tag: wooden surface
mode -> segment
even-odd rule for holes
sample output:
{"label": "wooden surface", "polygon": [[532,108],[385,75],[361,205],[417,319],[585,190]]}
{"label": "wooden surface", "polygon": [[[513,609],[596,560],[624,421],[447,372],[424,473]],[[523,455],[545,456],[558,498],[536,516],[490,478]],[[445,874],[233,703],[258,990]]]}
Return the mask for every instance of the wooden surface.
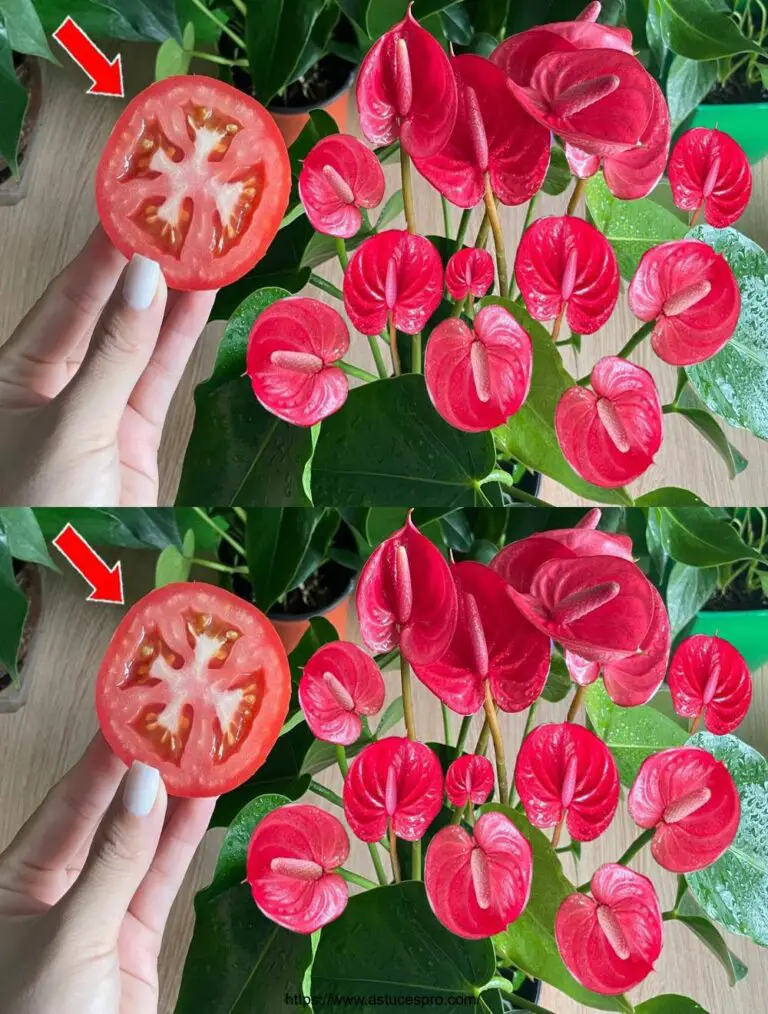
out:
{"label": "wooden surface", "polygon": [[[85,586],[77,577],[45,575],[43,621],[29,660],[30,698],[24,710],[15,716],[0,715],[0,741],[4,762],[0,768],[0,852],[53,784],[81,754],[96,728],[92,697],[96,668],[119,615],[118,608],[85,603]],[[730,937],[728,942],[749,967],[749,977],[730,990],[721,966],[684,926],[665,924],[665,947],[656,971],[631,995],[634,1001],[665,992],[687,994],[698,1000],[709,1014],[763,1014],[768,1008],[768,953],[742,938]],[[193,924],[192,899],[195,891],[209,880],[221,833],[212,831],[203,846],[173,910],[161,958],[162,1014],[171,1014]],[[614,824],[598,842],[585,846],[578,879],[586,879],[600,863],[615,860],[637,833],[622,802]],[[753,704],[739,735],[765,753],[768,749],[765,717],[768,712],[767,669],[756,674]],[[125,553],[124,557],[127,600],[133,601],[151,587],[153,554]],[[416,682],[417,726],[421,739],[443,739],[440,712],[434,699]],[[664,908],[673,901],[675,879],[653,864],[646,851],[632,865],[650,876],[661,890]],[[545,987],[540,1003],[557,1014],[587,1014],[587,1009]],[[503,722],[509,756],[514,757],[522,732],[522,717],[505,715]],[[373,877],[367,850],[361,843],[354,843],[349,867]],[[566,705],[543,705],[537,721],[563,720]],[[397,673],[387,673],[389,694],[400,692]],[[331,776],[329,783],[339,790],[339,779]]]}
{"label": "wooden surface", "polygon": [[[0,341],[5,339],[52,278],[80,248],[96,221],[93,197],[93,174],[101,148],[122,105],[116,100],[86,96],[83,76],[77,71],[46,66],[43,111],[37,141],[29,197],[15,208],[0,208],[0,248],[6,253],[0,278]],[[635,493],[671,484],[694,489],[707,503],[724,505],[763,503],[768,489],[768,453],[764,443],[742,431],[732,431],[733,440],[749,461],[749,468],[731,483],[721,459],[682,417],[665,417],[665,441],[656,463],[632,488]],[[161,503],[171,502],[177,487],[184,450],[193,419],[192,390],[210,372],[221,325],[211,325],[199,345],[173,405],[162,450],[161,471]],[[616,313],[600,333],[585,339],[577,373],[583,374],[600,356],[616,352],[637,326],[622,298]],[[767,244],[768,160],[756,169],[752,203],[738,226],[763,246]],[[433,190],[415,173],[415,199],[418,229],[425,233],[442,233],[441,207]],[[148,81],[154,57],[153,47],[135,47],[128,63],[127,89],[131,95],[142,81]],[[647,344],[636,356],[636,361],[649,368],[659,380],[663,400],[671,400],[676,372],[655,358]],[[502,209],[509,258],[522,224],[522,208]],[[557,505],[577,503],[577,497],[557,484],[545,479],[541,495]],[[372,369],[367,343],[359,336],[350,358]],[[542,200],[537,214],[562,212],[566,203],[562,198]],[[334,264],[321,271],[339,284],[341,274]],[[390,187],[396,183],[398,169],[394,165],[386,168]],[[309,293],[318,298],[328,298],[314,289]]]}

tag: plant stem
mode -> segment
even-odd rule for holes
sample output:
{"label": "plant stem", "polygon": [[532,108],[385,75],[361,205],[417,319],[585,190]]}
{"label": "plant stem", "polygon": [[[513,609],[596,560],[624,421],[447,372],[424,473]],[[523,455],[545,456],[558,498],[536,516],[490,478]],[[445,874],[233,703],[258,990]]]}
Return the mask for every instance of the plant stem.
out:
{"label": "plant stem", "polygon": [[367,382],[372,382],[378,380],[378,377],[363,369],[339,359],[334,365],[347,374]]}
{"label": "plant stem", "polygon": [[453,307],[451,311],[451,317],[460,317],[467,299],[471,299],[471,295],[468,292],[468,295],[462,299],[456,300]]}
{"label": "plant stem", "polygon": [[506,491],[512,499],[524,503],[534,506],[548,508],[552,507],[547,502],[513,485],[505,487]]}
{"label": "plant stem", "polygon": [[645,830],[633,841],[620,858],[615,861],[620,865],[627,865],[632,859],[652,838],[656,829],[653,827]]}
{"label": "plant stem", "polygon": [[567,206],[566,214],[570,216],[574,214],[582,196],[586,183],[585,179],[577,179],[577,180]]}
{"label": "plant stem", "polygon": [[348,764],[346,756],[345,749],[342,745],[336,744],[335,749],[338,766],[339,766],[343,779],[346,779],[348,771]]}
{"label": "plant stem", "polygon": [[450,747],[451,743],[451,736],[450,715],[447,706],[441,701],[441,709],[443,725],[444,742],[447,747]]}
{"label": "plant stem", "polygon": [[645,323],[636,331],[622,348],[616,353],[617,357],[624,358],[628,358],[632,352],[651,332],[655,325],[655,321],[651,321]]}
{"label": "plant stem", "polygon": [[584,686],[580,685],[576,687],[576,691],[572,700],[567,714],[566,721],[570,723],[574,722],[582,706],[587,688]]}
{"label": "plant stem", "polygon": [[488,173],[485,173],[485,186],[484,201],[494,239],[496,254],[499,289],[500,294],[508,292],[508,283],[506,257],[502,227]]}
{"label": "plant stem", "polygon": [[551,842],[552,848],[556,849],[559,843],[566,818],[566,812],[564,809],[561,816],[553,831]]}
{"label": "plant stem", "polygon": [[422,843],[420,839],[412,843],[412,879],[415,881],[422,881]]}
{"label": "plant stem", "polygon": [[454,251],[458,250],[462,247],[467,230],[469,225],[472,209],[464,209],[461,216],[454,246]]}
{"label": "plant stem", "polygon": [[703,207],[703,201],[694,211],[691,216],[689,224],[689,228],[693,228],[697,223],[701,214]]}
{"label": "plant stem", "polygon": [[247,8],[243,0],[232,0],[233,4],[243,16],[247,16]]}
{"label": "plant stem", "polygon": [[490,732],[487,719],[486,717],[473,752],[479,755],[484,755],[486,750]]}
{"label": "plant stem", "polygon": [[464,806],[455,807],[455,811],[451,819],[451,824],[456,825],[460,824],[462,820],[463,816],[468,805],[472,805],[469,803]]}
{"label": "plant stem", "polygon": [[[539,194],[537,191],[532,197],[528,203],[524,220],[520,236],[521,240],[531,223]],[[509,289],[507,294],[509,299],[515,299],[517,292],[517,284],[513,273],[510,279]]]}
{"label": "plant stem", "polygon": [[412,741],[416,740],[416,732],[412,691],[410,665],[407,660],[401,652],[400,659],[400,666],[404,721],[408,738]]}
{"label": "plant stem", "polygon": [[396,377],[401,374],[401,367],[398,347],[397,342],[397,333],[392,312],[390,312],[388,320],[388,337],[391,353],[394,373]]}
{"label": "plant stem", "polygon": [[469,715],[462,718],[455,748],[455,752],[456,758],[462,754],[469,731],[470,726],[473,716]]}
{"label": "plant stem", "polygon": [[345,272],[348,265],[348,258],[344,239],[337,236],[335,240],[338,258],[342,268],[342,271]]}
{"label": "plant stem", "polygon": [[484,248],[486,245],[488,235],[490,228],[490,223],[488,215],[486,211],[481,222],[475,241],[474,246],[478,248]]}
{"label": "plant stem", "polygon": [[219,20],[205,4],[202,0],[191,0],[196,8],[213,22],[219,30],[223,31],[237,46],[245,52],[247,52],[247,46],[245,40],[240,37],[228,24]]}
{"label": "plant stem", "polygon": [[[537,698],[531,705],[528,710],[520,744],[525,741],[531,730],[533,722],[540,698]],[[509,801],[509,807],[515,806],[516,801],[516,788],[513,782],[510,788]]]}
{"label": "plant stem", "polygon": [[241,59],[233,60],[214,54],[203,51],[195,50],[189,50],[188,55],[192,58],[201,59],[213,63],[217,65],[233,67],[249,67],[249,62],[245,59]]}
{"label": "plant stem", "polygon": [[193,511],[236,551],[241,557],[246,558],[247,554],[244,546],[229,534],[224,528],[220,526],[209,516],[205,510],[199,507],[193,507]]}
{"label": "plant stem", "polygon": [[343,301],[343,293],[336,285],[324,278],[312,272],[309,279],[309,283],[317,288],[338,299]]}
{"label": "plant stem", "polygon": [[691,722],[689,732],[689,736],[694,735],[697,731],[701,721],[703,715],[704,709],[703,709],[695,716]]}
{"label": "plant stem", "polygon": [[410,157],[401,144],[400,149],[400,162],[404,211],[408,232],[412,234],[416,233],[416,228],[411,177],[411,170]]}
{"label": "plant stem", "polygon": [[393,825],[390,818],[389,825],[389,845],[393,876],[395,883],[401,883],[401,874],[399,861],[397,853],[396,841],[397,841]]}
{"label": "plant stem", "polygon": [[522,1010],[531,1011],[535,1014],[555,1014],[552,1011],[522,997],[516,992],[513,983],[501,975],[490,980],[483,989],[497,989],[509,997],[514,1006]]}
{"label": "plant stem", "polygon": [[249,570],[247,566],[232,567],[213,561],[201,558],[193,557],[189,560],[193,564],[222,573],[237,574],[248,574]]}
{"label": "plant stem", "polygon": [[308,790],[324,799],[343,809],[343,802],[342,797],[329,788],[313,779],[310,783]]}
{"label": "plant stem", "polygon": [[358,874],[340,867],[333,871],[339,875],[346,881],[357,885],[367,889],[375,889],[378,885],[372,881]]}
{"label": "plant stem", "polygon": [[411,373],[422,373],[422,351],[421,332],[411,336]]}
{"label": "plant stem", "polygon": [[451,225],[449,205],[446,198],[441,194],[441,203],[443,219],[444,235],[447,240],[451,240]]}
{"label": "plant stem", "polygon": [[508,788],[505,752],[503,738],[495,705],[488,680],[485,681],[485,700],[484,704],[486,719],[493,741],[496,760],[499,799],[503,803],[508,797]]}
{"label": "plant stem", "polygon": [[247,523],[247,513],[244,508],[236,506],[231,509],[236,515],[244,524]]}
{"label": "plant stem", "polygon": [[380,380],[388,377],[388,373],[378,342],[377,336],[368,336],[368,340]]}

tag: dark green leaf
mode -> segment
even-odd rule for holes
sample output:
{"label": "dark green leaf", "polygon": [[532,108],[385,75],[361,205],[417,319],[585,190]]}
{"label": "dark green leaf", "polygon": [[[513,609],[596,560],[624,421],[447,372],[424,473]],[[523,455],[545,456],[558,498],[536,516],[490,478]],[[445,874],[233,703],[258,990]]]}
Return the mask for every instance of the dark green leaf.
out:
{"label": "dark green leaf", "polygon": [[46,541],[51,542],[67,523],[71,523],[83,537],[96,546],[118,546],[128,548],[149,548],[162,549],[170,544],[182,546],[173,508],[113,508],[109,509],[83,508],[36,508],[35,515]]}
{"label": "dark green leaf", "polygon": [[443,537],[448,548],[458,553],[468,553],[474,541],[474,535],[470,527],[468,518],[464,510],[460,509],[449,513],[441,519],[441,525]]}
{"label": "dark green leaf", "polygon": [[741,453],[728,439],[719,423],[710,413],[690,385],[686,385],[681,394],[674,412],[681,415],[688,420],[717,451],[725,463],[728,470],[729,478],[733,478],[745,469],[748,463]]}
{"label": "dark green leaf", "polygon": [[442,21],[445,34],[449,41],[458,46],[467,46],[471,43],[473,36],[473,27],[470,20],[468,9],[464,3],[458,2],[442,11]]}
{"label": "dark green leaf", "polygon": [[707,506],[702,499],[696,494],[689,490],[677,487],[662,487],[637,497],[634,502],[637,507],[654,507],[661,506],[684,507],[691,506],[698,507]]}
{"label": "dark green leaf", "polygon": [[[213,20],[201,12],[194,0],[174,0],[179,24],[184,26],[191,22],[194,26],[195,37],[199,45],[215,43],[221,35],[221,31]],[[229,17],[227,12],[222,9],[212,9],[211,11],[219,22],[227,22]]]}
{"label": "dark green leaf", "polygon": [[4,24],[9,45],[14,52],[35,56],[56,62],[51,52],[38,14],[32,0],[0,0],[0,24]]}
{"label": "dark green leaf", "polygon": [[313,617],[309,623],[309,627],[297,645],[291,653],[289,659],[293,684],[297,686],[304,666],[316,651],[325,644],[330,643],[339,639],[337,631],[329,621],[322,617]]}
{"label": "dark green leaf", "polygon": [[271,508],[247,508],[246,537],[247,559],[255,604],[265,613],[295,585],[295,577],[302,560],[310,544],[316,526],[322,515],[322,510],[309,507],[288,507],[279,509]]}
{"label": "dark green leaf", "polygon": [[669,557],[661,536],[661,513],[659,508],[649,508],[647,516],[646,543],[650,557],[658,575],[659,583],[663,582]]}
{"label": "dark green leaf", "polygon": [[469,11],[471,22],[476,33],[486,33],[491,36],[495,36],[497,41],[505,27],[509,4],[509,0],[465,0],[465,5]]}
{"label": "dark green leaf", "polygon": [[[328,558],[332,542],[338,531],[340,523],[340,514],[334,509],[328,509],[322,512],[305,553],[294,577],[294,588],[302,585]],[[354,576],[350,573],[350,579]]]}
{"label": "dark green leaf", "polygon": [[403,717],[403,701],[402,696],[397,696],[387,707],[381,716],[376,731],[376,737],[381,738],[387,734]]}
{"label": "dark green leaf", "polygon": [[669,50],[667,42],[662,31],[662,0],[648,0],[648,9],[645,30],[646,38],[655,62],[659,78],[663,77]]}
{"label": "dark green leaf", "polygon": [[691,507],[673,508],[659,507],[660,536],[666,551],[673,560],[695,567],[712,567],[747,559],[759,559],[759,553],[743,542],[727,518],[718,516],[711,508]]}
{"label": "dark green leaf", "polygon": [[339,132],[337,123],[328,113],[321,109],[315,109],[310,112],[308,121],[289,149],[289,153],[292,175],[297,178],[302,168],[303,161],[314,146],[323,138]]}
{"label": "dark green leaf", "polygon": [[[369,3],[366,18],[368,35],[372,39],[377,39],[396,23],[402,20],[405,16],[410,0],[376,0]],[[457,0],[415,0],[413,7],[413,14],[416,19],[422,22],[431,15],[438,13],[455,4]]]}
{"label": "dark green leaf", "polygon": [[687,566],[676,562],[670,572],[666,593],[666,601],[673,638],[677,635],[704,606],[714,594],[717,588],[717,568],[703,568]]}
{"label": "dark green leaf", "polygon": [[742,34],[728,11],[714,8],[713,4],[699,0],[652,0],[658,6],[659,28],[660,34],[666,46],[676,54],[696,60],[711,60],[747,52],[760,52],[760,47]]}
{"label": "dark green leaf", "polygon": [[0,20],[0,95],[2,95],[2,106],[0,114],[0,158],[4,159],[14,174],[18,173],[17,149],[28,101],[27,92],[18,80],[13,60],[12,50],[2,20]]}
{"label": "dark green leaf", "polygon": [[289,84],[300,79],[326,55],[330,41],[340,17],[340,10],[334,0],[325,0],[326,5],[320,12],[314,24],[297,63],[292,72]]}
{"label": "dark green leaf", "polygon": [[691,998],[676,994],[664,994],[652,998],[634,1007],[634,1014],[707,1014],[707,1011]]}
{"label": "dark green leaf", "polygon": [[49,554],[42,531],[33,510],[27,507],[0,508],[0,529],[4,530],[10,552],[14,559],[35,563],[53,570],[58,570]]}
{"label": "dark green leaf", "polygon": [[237,813],[227,830],[217,860],[211,889],[217,893],[225,889],[242,883],[246,876],[246,860],[248,846],[254,830],[266,815],[291,801],[288,797],[277,794],[260,795],[248,803]]}
{"label": "dark green leaf", "polygon": [[676,906],[678,914],[676,918],[688,927],[720,961],[728,977],[729,985],[733,986],[747,975],[748,969],[736,954],[728,946],[720,931],[706,915],[704,911],[686,888],[685,878],[679,877],[685,892]]}
{"label": "dark green leaf", "polygon": [[268,105],[271,101],[293,78],[307,40],[310,36],[314,25],[326,5],[326,0],[293,0],[289,6],[281,2],[255,3],[251,1],[248,5],[246,20],[246,40],[254,94],[264,105]]}
{"label": "dark green leaf", "polygon": [[[301,776],[313,776],[337,764],[337,756],[335,744],[320,740],[315,740],[308,750],[304,759],[301,770]],[[374,740],[363,731],[358,740],[345,748],[347,759],[350,760],[362,751],[364,747]]]}
{"label": "dark green leaf", "polygon": [[559,702],[567,696],[573,686],[571,678],[562,655],[557,652],[552,655],[549,673],[542,695],[548,702]]}
{"label": "dark green leaf", "polygon": [[672,132],[678,129],[717,83],[717,60],[707,61],[693,60],[680,56],[675,56],[671,63],[666,82],[666,94],[670,113]]}
{"label": "dark green leaf", "polygon": [[13,566],[12,556],[4,530],[0,526],[0,595],[2,599],[2,607],[0,611],[0,663],[15,681],[18,677],[17,657],[28,609],[27,599],[17,584]]}
{"label": "dark green leaf", "polygon": [[130,41],[155,41],[162,42],[170,36],[181,42],[181,32],[173,0],[118,0],[73,0],[46,0],[38,4],[38,10],[46,32],[51,35],[68,15],[72,17],[84,31],[98,39],[122,39]]}
{"label": "dark green leaf", "polygon": [[550,165],[542,188],[544,192],[552,196],[556,196],[564,192],[571,183],[573,178],[564,152],[558,145],[552,146]]}

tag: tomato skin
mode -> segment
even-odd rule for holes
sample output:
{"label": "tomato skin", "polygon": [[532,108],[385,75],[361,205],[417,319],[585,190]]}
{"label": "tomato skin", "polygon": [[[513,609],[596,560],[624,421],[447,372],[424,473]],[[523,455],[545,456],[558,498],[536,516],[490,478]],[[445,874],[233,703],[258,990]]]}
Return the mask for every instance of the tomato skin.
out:
{"label": "tomato skin", "polygon": [[[96,710],[103,734],[115,754],[128,765],[137,760],[159,769],[169,794],[184,797],[220,796],[248,780],[262,766],[275,743],[287,716],[291,695],[290,666],[281,641],[267,617],[253,605],[223,589],[200,581],[166,585],[147,594],[129,609],[114,632],[104,656],[96,680]],[[151,703],[162,697],[166,684],[155,676],[154,663],[161,662],[160,670],[180,674],[182,687],[180,716],[189,715],[187,738],[174,757],[149,731],[145,718],[146,708],[172,709],[173,697],[159,706]],[[258,683],[258,700],[253,717],[235,727],[236,741],[228,753],[223,728],[218,743],[223,759],[214,757],[212,731],[215,702],[233,694],[241,695],[251,688],[239,686],[252,680]],[[207,622],[229,654],[219,668],[198,665],[193,677],[187,678],[187,670],[195,667],[197,641],[184,644],[185,631],[196,621]],[[156,656],[142,667],[149,670],[148,676],[137,676],[151,644],[160,643],[182,663],[174,672]],[[222,632],[231,626],[240,634],[236,642],[227,642]]]}
{"label": "tomato skin", "polygon": [[[220,289],[248,273],[264,255],[275,236],[287,208],[291,185],[290,161],[284,139],[269,112],[253,98],[223,82],[201,75],[181,75],[156,82],[137,95],[126,107],[116,123],[104,149],[96,173],[96,206],[103,226],[115,247],[129,259],[137,252],[159,262],[169,287],[183,291]],[[154,204],[148,208],[151,193],[169,191],[159,198],[161,204],[172,196],[172,174],[154,173],[161,180],[158,187],[149,186],[146,179],[138,181],[132,178],[140,151],[137,147],[148,131],[158,124],[166,142],[173,141],[174,159],[182,152],[186,159],[197,143],[183,134],[184,111],[188,106],[215,111],[214,115],[234,119],[244,137],[221,135],[231,147],[216,163],[204,158],[209,177],[238,178],[238,170],[248,165],[256,167],[258,200],[254,211],[224,253],[217,253],[209,214],[216,203],[210,193],[201,195],[199,189],[182,190],[192,201],[188,208],[195,208],[179,253],[168,250],[168,242],[152,231],[139,211],[156,211]],[[165,159],[165,166],[172,166],[172,159]]]}

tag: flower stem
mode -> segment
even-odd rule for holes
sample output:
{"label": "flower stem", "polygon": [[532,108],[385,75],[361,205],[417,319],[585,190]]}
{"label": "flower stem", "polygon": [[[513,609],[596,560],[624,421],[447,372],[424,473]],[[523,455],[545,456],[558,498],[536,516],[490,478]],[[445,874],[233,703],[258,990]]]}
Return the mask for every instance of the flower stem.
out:
{"label": "flower stem", "polygon": [[485,681],[485,700],[484,704],[486,719],[493,741],[496,761],[499,798],[502,803],[508,798],[508,790],[506,760],[503,738],[494,701],[492,695],[489,680]]}
{"label": "flower stem", "polygon": [[411,373],[422,373],[422,349],[421,332],[411,336]]}
{"label": "flower stem", "polygon": [[392,821],[390,818],[389,825],[389,845],[393,876],[395,883],[401,883],[401,874],[399,860],[397,853],[397,841]]}
{"label": "flower stem", "polygon": [[451,317],[460,317],[467,300],[471,298],[469,292],[468,295],[462,299],[456,300],[453,307],[451,311]]}
{"label": "flower stem", "polygon": [[552,848],[556,849],[559,843],[566,818],[566,810],[564,809],[560,818],[553,831],[551,842]]}
{"label": "flower stem", "polygon": [[[536,192],[532,197],[528,203],[524,220],[520,236],[520,240],[529,227],[531,223],[538,198],[540,192]],[[509,299],[515,299],[517,294],[517,284],[513,273],[512,277],[510,278],[509,289],[507,294]]]}
{"label": "flower stem", "polygon": [[401,144],[400,149],[400,162],[402,185],[404,211],[408,232],[412,234],[416,233],[416,228],[411,177],[411,168],[410,157]]}
{"label": "flower stem", "polygon": [[416,740],[416,733],[410,669],[410,665],[408,661],[401,652],[400,657],[400,665],[404,721],[408,738],[413,741]]}
{"label": "flower stem", "polygon": [[485,186],[484,201],[494,239],[496,254],[499,288],[499,292],[504,295],[508,290],[507,266],[502,227],[489,177],[486,172],[485,179]]}
{"label": "flower stem", "polygon": [[189,559],[191,563],[220,573],[239,574],[248,574],[250,569],[246,566],[233,567],[220,563],[202,558],[193,557]]}
{"label": "flower stem", "polygon": [[551,334],[552,341],[556,343],[559,336],[565,313],[565,302],[554,321]]}
{"label": "flower stem", "polygon": [[490,733],[488,722],[486,718],[478,738],[475,748],[473,752],[478,755],[484,755],[486,750]]}
{"label": "flower stem", "polygon": [[192,0],[193,5],[202,13],[212,21],[217,29],[225,33],[242,51],[247,51],[247,46],[245,40],[240,37],[226,22],[220,21],[202,0]]}
{"label": "flower stem", "polygon": [[362,380],[366,382],[373,382],[379,379],[377,376],[363,369],[339,359],[334,365],[341,369],[344,373]]}
{"label": "flower stem", "polygon": [[584,702],[587,687],[579,685],[576,689],[576,691],[572,700],[567,714],[566,721],[570,723],[573,723],[578,715]]}
{"label": "flower stem", "polygon": [[701,721],[703,714],[703,708],[693,719],[690,725],[689,736],[694,735],[697,731]]}
{"label": "flower stem", "polygon": [[342,797],[329,788],[313,779],[310,783],[308,790],[329,802],[343,809],[343,802]]}
{"label": "flower stem", "polygon": [[454,246],[454,251],[459,250],[463,245],[467,230],[469,225],[472,209],[464,209],[461,216]]}
{"label": "flower stem", "polygon": [[232,60],[219,55],[197,50],[188,50],[189,57],[204,60],[221,66],[238,67],[249,67],[249,62],[245,59]]}
{"label": "flower stem", "polygon": [[422,843],[420,839],[412,843],[412,879],[415,881],[422,881]]}
{"label": "flower stem", "polygon": [[469,715],[470,716],[464,716],[461,723],[457,740],[455,747],[455,752],[456,758],[462,754],[473,716]]}
{"label": "flower stem", "polygon": [[650,334],[656,324],[655,320],[643,324],[630,338],[627,342],[616,354],[617,357],[623,358],[627,358],[642,341]]}
{"label": "flower stem", "polygon": [[340,875],[346,881],[357,885],[367,889],[375,889],[378,885],[372,881],[358,874],[340,867],[333,871]]}
{"label": "flower stem", "polygon": [[390,347],[394,373],[396,377],[401,374],[401,367],[398,347],[397,342],[397,332],[394,321],[393,314],[390,312],[388,320],[388,336]]}
{"label": "flower stem", "polygon": [[377,336],[368,336],[368,340],[380,380],[388,377],[388,373],[378,342]]}
{"label": "flower stem", "polygon": [[309,279],[309,283],[317,288],[338,299],[343,301],[343,293],[336,285],[324,278],[312,272]]}
{"label": "flower stem", "polygon": [[193,511],[223,539],[243,558],[247,557],[246,551],[242,544],[234,538],[222,527],[215,522],[208,514],[205,510],[199,507],[193,507]]}
{"label": "flower stem", "polygon": [[348,265],[348,258],[344,239],[337,237],[335,240],[338,258],[342,268],[342,271],[345,272]]}
{"label": "flower stem", "polygon": [[617,864],[622,865],[627,865],[634,857],[652,838],[657,828],[653,827],[645,830],[634,840],[620,858],[616,860]]}
{"label": "flower stem", "polygon": [[486,245],[488,235],[490,228],[490,222],[487,211],[486,211],[481,222],[475,241],[474,246],[478,248],[484,248]]}
{"label": "flower stem", "polygon": [[243,16],[247,16],[247,8],[245,4],[244,0],[232,0],[233,4]]}
{"label": "flower stem", "polygon": [[451,824],[456,825],[460,824],[465,812],[468,805],[472,803],[468,803],[463,806],[459,806],[455,808],[455,811],[451,819]]}
{"label": "flower stem", "polygon": [[339,766],[343,779],[346,779],[348,771],[348,764],[344,747],[342,745],[336,744],[335,749],[338,766]]}
{"label": "flower stem", "polygon": [[444,741],[446,746],[450,748],[451,742],[451,736],[450,713],[445,703],[441,702],[441,709],[443,725]]}
{"label": "flower stem", "polygon": [[701,214],[703,206],[703,201],[694,211],[690,218],[689,227],[690,228],[694,227],[697,223]]}
{"label": "flower stem", "polygon": [[[521,740],[521,745],[530,733],[540,698],[537,698],[531,705],[528,710]],[[510,808],[516,804],[516,788],[513,782],[510,788],[509,803]]]}
{"label": "flower stem", "polygon": [[450,209],[446,198],[441,194],[441,203],[443,219],[444,235],[447,240],[451,239],[451,231]]}
{"label": "flower stem", "polygon": [[586,183],[585,179],[577,179],[577,180],[567,206],[566,214],[570,216],[574,214],[580,201],[584,191]]}

